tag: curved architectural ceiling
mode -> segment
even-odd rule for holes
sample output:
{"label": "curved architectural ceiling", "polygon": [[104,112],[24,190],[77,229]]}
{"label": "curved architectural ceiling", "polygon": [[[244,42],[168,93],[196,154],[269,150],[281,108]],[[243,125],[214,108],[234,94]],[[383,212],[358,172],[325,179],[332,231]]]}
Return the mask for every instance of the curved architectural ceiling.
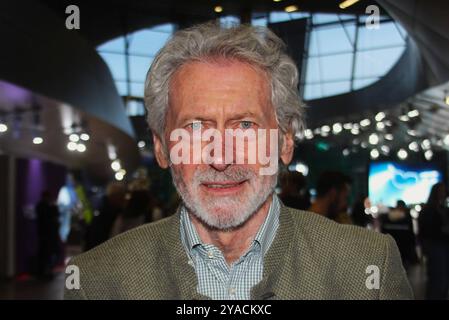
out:
{"label": "curved architectural ceiling", "polygon": [[130,122],[124,111],[123,103],[117,92],[107,67],[91,45],[75,31],[66,29],[65,21],[61,19],[50,10],[37,2],[28,2],[26,9],[18,2],[0,2],[0,37],[3,43],[8,43],[0,51],[0,79],[19,85],[39,94],[62,101],[111,124],[133,137],[134,133]]}

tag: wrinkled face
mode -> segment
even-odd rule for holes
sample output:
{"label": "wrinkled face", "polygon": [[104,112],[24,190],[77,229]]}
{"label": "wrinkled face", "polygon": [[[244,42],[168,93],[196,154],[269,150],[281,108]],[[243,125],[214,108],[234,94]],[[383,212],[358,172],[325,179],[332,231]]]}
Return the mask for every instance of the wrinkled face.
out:
{"label": "wrinkled face", "polygon": [[[191,62],[184,65],[174,74],[171,80],[169,94],[169,108],[166,115],[165,141],[168,151],[164,148],[160,137],[154,137],[156,158],[162,167],[170,167],[174,183],[186,206],[197,218],[210,227],[222,230],[236,228],[248,220],[267,200],[273,191],[277,180],[277,171],[269,175],[261,175],[259,170],[267,164],[257,157],[255,162],[248,161],[236,162],[236,154],[240,154],[246,161],[255,150],[248,148],[249,143],[237,146],[234,139],[228,140],[224,138],[231,128],[243,131],[263,129],[278,129],[275,112],[271,102],[270,83],[265,73],[245,63],[235,61],[223,60],[207,62]],[[193,161],[196,155],[188,155],[189,163],[175,163],[169,153],[179,146],[179,141],[171,141],[170,136],[173,130],[183,128],[191,139],[189,151],[194,153],[195,134],[200,134],[210,129],[222,134],[221,149],[213,149],[211,153],[213,161],[206,163]],[[288,133],[283,135],[283,143],[276,153],[276,163],[281,158],[284,163],[290,163],[293,151],[293,142],[292,135]],[[256,135],[255,142],[262,141],[268,156],[274,141],[268,138],[262,139]],[[215,137],[208,141],[199,140],[202,149],[212,141],[218,141]],[[233,161],[225,161],[225,151],[233,155]]]}

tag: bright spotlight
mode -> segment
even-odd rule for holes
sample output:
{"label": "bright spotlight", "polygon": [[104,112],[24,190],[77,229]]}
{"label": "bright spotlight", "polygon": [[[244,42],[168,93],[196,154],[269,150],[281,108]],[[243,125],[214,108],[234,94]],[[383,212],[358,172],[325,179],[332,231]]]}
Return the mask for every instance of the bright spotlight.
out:
{"label": "bright spotlight", "polygon": [[115,171],[119,171],[121,169],[121,165],[119,160],[114,160],[111,164],[111,168]]}
{"label": "bright spotlight", "polygon": [[79,138],[78,134],[73,134],[75,133],[71,134],[70,133],[69,140],[73,142],[78,142],[80,138]]}
{"label": "bright spotlight", "polygon": [[67,145],[67,149],[70,151],[75,151],[77,148],[77,144],[74,142],[69,142]]}
{"label": "bright spotlight", "polygon": [[86,150],[86,146],[84,144],[80,143],[76,145],[78,146],[77,147],[76,150],[81,153],[85,152]]}
{"label": "bright spotlight", "polygon": [[33,140],[33,144],[34,144],[38,145],[43,143],[43,138],[41,137],[34,137]]}
{"label": "bright spotlight", "polygon": [[400,149],[397,153],[397,155],[399,159],[404,160],[408,157],[408,154],[406,150],[402,149]]}
{"label": "bright spotlight", "polygon": [[379,143],[379,137],[376,133],[372,133],[369,137],[369,139],[368,139],[370,144],[375,145]]}

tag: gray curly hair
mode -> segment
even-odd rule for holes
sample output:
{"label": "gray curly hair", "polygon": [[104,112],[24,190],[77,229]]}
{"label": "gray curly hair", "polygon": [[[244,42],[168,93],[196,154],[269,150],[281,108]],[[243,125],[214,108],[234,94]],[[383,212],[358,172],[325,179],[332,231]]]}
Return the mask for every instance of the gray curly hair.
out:
{"label": "gray curly hair", "polygon": [[304,108],[298,92],[298,71],[294,61],[286,54],[284,42],[267,28],[242,25],[225,28],[214,22],[209,22],[178,31],[173,36],[157,54],[148,72],[145,84],[145,95],[144,99],[147,110],[149,128],[164,141],[165,118],[169,102],[169,85],[172,75],[184,64],[194,61],[207,61],[213,58],[233,59],[247,63],[264,70],[271,80],[271,99],[274,106],[279,127],[283,133],[290,132],[295,136],[300,135],[304,128]]}

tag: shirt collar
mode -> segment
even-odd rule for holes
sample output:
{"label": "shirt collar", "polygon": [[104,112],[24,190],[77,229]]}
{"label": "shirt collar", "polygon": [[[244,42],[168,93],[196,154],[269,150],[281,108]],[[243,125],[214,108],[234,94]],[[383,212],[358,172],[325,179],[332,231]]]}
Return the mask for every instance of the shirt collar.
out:
{"label": "shirt collar", "polygon": [[[267,217],[257,233],[253,243],[257,243],[260,247],[263,255],[265,255],[274,239],[279,225],[279,218],[281,206],[278,196],[273,192],[272,200]],[[185,206],[181,206],[180,217],[181,239],[185,248],[191,253],[193,249],[199,245],[203,245],[203,244],[192,222]]]}

